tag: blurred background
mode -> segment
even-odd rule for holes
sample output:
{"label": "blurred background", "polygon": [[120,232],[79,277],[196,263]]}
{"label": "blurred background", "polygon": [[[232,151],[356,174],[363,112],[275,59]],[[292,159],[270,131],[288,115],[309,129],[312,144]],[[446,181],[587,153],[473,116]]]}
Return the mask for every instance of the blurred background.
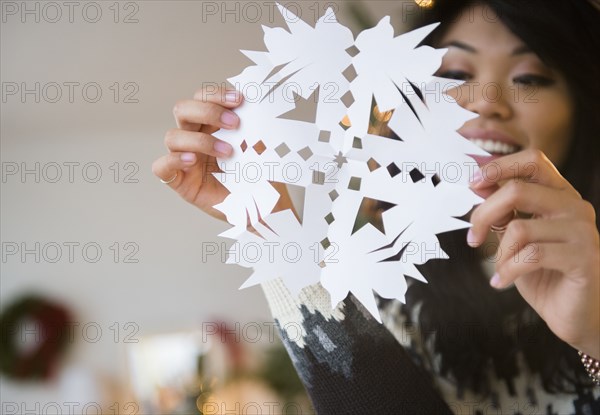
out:
{"label": "blurred background", "polygon": [[[1,201],[1,231],[2,251],[0,291],[2,330],[0,393],[2,414],[51,413],[167,414],[172,413],[309,413],[310,407],[281,344],[260,287],[237,290],[251,270],[224,264],[227,240],[216,235],[228,227],[186,203],[151,174],[151,163],[165,152],[163,134],[175,125],[171,110],[177,100],[189,97],[203,85],[220,84],[251,63],[238,49],[264,50],[262,26],[285,26],[272,1],[143,1],[1,1]],[[399,34],[410,15],[420,11],[415,1],[309,1],[281,2],[311,24],[331,6],[340,21],[356,33],[388,14]]]}

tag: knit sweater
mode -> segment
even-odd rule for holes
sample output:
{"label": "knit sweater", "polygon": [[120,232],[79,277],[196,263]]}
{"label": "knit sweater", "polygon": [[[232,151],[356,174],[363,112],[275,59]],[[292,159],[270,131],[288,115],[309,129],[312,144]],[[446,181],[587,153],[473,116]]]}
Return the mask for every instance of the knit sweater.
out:
{"label": "knit sweater", "polygon": [[351,294],[332,310],[328,292],[319,284],[304,288],[298,297],[293,297],[281,280],[277,279],[262,285],[285,346],[317,412],[321,414],[446,414],[485,415],[489,414],[600,415],[600,390],[584,390],[576,394],[547,394],[542,387],[539,376],[529,373],[522,361],[519,368],[519,376],[510,388],[490,371],[492,392],[484,397],[462,389],[451,379],[440,374],[439,359],[428,342],[423,342],[417,327],[407,322],[418,320],[418,310],[410,310],[398,301],[379,302],[383,324],[378,323]]}

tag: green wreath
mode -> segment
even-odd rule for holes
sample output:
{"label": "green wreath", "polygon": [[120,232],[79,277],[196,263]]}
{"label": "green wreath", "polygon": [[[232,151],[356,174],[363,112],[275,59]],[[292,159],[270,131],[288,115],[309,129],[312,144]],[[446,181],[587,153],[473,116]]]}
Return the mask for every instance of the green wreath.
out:
{"label": "green wreath", "polygon": [[[66,308],[37,296],[31,295],[18,300],[5,309],[0,316],[0,372],[13,379],[22,380],[47,379],[51,377],[57,365],[58,360],[65,352],[69,343],[68,328],[71,323],[71,316]],[[20,345],[19,336],[23,335],[19,326],[27,319],[37,322],[36,342],[35,347],[24,351]]]}

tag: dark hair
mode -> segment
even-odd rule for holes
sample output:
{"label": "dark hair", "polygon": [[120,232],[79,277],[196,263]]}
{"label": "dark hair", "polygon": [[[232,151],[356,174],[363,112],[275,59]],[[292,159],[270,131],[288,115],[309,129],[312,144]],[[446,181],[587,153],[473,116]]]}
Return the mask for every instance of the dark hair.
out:
{"label": "dark hair", "polygon": [[[433,342],[434,350],[441,355],[441,372],[455,379],[461,387],[469,388],[478,393],[487,393],[490,389],[486,373],[491,364],[499,378],[505,379],[509,390],[514,388],[512,380],[518,375],[517,356],[522,353],[530,370],[541,375],[543,387],[549,392],[572,392],[591,385],[575,350],[552,333],[546,324],[513,288],[499,292],[490,287],[482,269],[480,260],[466,244],[466,231],[457,231],[439,235],[441,246],[450,256],[450,260],[431,260],[419,267],[429,280],[430,284],[412,283],[407,293],[407,306],[420,308],[418,325],[425,337]],[[505,26],[528,45],[544,62],[562,74],[567,81],[574,103],[574,131],[566,161],[558,167],[561,173],[597,211],[600,205],[600,109],[596,100],[600,98],[600,14],[590,2],[582,0],[487,0],[479,1],[437,0],[432,8],[422,14],[414,26],[440,21],[440,26],[422,43],[433,44],[448,28],[459,13],[471,5],[482,4],[491,8]],[[456,327],[456,331],[448,330],[449,326]]]}

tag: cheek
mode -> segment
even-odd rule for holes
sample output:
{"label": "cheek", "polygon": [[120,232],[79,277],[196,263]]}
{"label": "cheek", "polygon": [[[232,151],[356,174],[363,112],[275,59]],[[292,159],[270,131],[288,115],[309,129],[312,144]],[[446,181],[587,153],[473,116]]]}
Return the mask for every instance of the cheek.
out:
{"label": "cheek", "polygon": [[465,109],[469,109],[469,103],[475,99],[475,94],[473,85],[469,82],[465,82],[458,86],[445,90],[444,93],[448,96],[455,100],[458,105]]}
{"label": "cheek", "polygon": [[538,149],[545,153],[552,163],[558,166],[564,161],[572,135],[572,109],[568,99],[556,99],[557,97],[541,96],[535,98],[537,102],[524,103],[519,103],[520,113],[521,125],[529,141],[529,147]]}
{"label": "cheek", "polygon": [[464,104],[460,102],[464,91],[462,91],[463,87],[459,86],[453,88],[449,88],[444,91],[445,95],[446,95],[457,101],[458,104],[464,107]]}

